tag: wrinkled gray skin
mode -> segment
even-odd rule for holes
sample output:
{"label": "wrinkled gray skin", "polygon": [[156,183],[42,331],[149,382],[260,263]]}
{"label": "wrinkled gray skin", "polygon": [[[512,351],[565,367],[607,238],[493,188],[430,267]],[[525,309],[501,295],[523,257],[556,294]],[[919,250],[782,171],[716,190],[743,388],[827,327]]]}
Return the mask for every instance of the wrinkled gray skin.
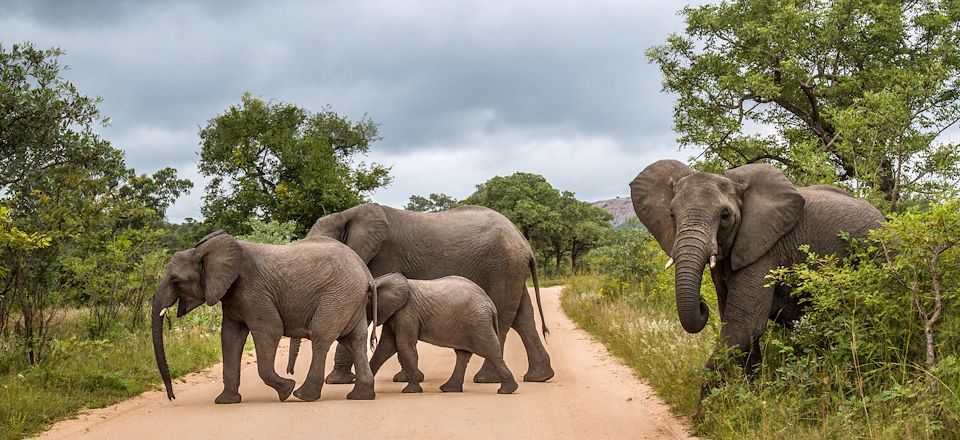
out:
{"label": "wrinkled gray skin", "polygon": [[[525,287],[527,271],[532,273],[541,321],[543,316],[532,249],[517,228],[501,214],[484,207],[464,206],[437,213],[427,213],[399,210],[376,204],[364,204],[317,220],[308,235],[330,237],[344,242],[365,261],[374,277],[396,272],[412,279],[434,279],[452,275],[462,276],[479,285],[496,305],[499,319],[499,339],[502,344],[510,327],[520,334],[528,357],[529,369],[523,377],[525,381],[546,381],[554,375],[548,355],[536,330],[532,303]],[[342,347],[337,348],[335,368],[327,378],[327,383],[350,383],[353,379],[350,358]],[[502,375],[486,360],[473,381],[484,383],[499,383]],[[291,341],[291,357],[287,371],[292,371],[298,341]],[[394,381],[407,381],[403,374],[396,374]]]}
{"label": "wrinkled gray skin", "polygon": [[419,340],[435,345],[454,349],[456,354],[456,365],[451,378],[439,388],[445,392],[462,392],[465,370],[472,354],[476,354],[491,362],[500,374],[501,386],[497,393],[508,394],[516,390],[518,386],[502,357],[498,335],[498,319],[495,305],[480,287],[466,278],[455,276],[449,276],[434,280],[409,280],[402,275],[395,273],[378,277],[375,281],[378,298],[378,325],[384,325],[382,336],[370,361],[370,368],[374,375],[386,360],[398,353],[403,372],[407,373],[408,385],[403,389],[404,393],[422,393],[421,379],[410,373],[418,371],[418,354],[415,348]]}
{"label": "wrinkled gray skin", "polygon": [[836,188],[825,186],[796,188],[781,172],[769,165],[753,164],[732,169],[720,175],[694,171],[679,161],[661,160],[647,167],[630,184],[634,208],[641,221],[675,262],[676,303],[681,324],[687,332],[696,333],[703,329],[708,319],[708,310],[700,295],[702,272],[714,255],[717,266],[710,271],[716,288],[722,325],[721,338],[725,345],[739,349],[744,367],[750,372],[761,360],[759,342],[769,319],[788,327],[803,314],[797,298],[791,297],[791,289],[784,285],[769,286],[765,277],[772,269],[806,261],[806,256],[797,248],[807,243],[811,251],[821,255],[832,254],[844,255],[848,245],[837,236],[842,230],[854,237],[861,237],[884,221],[882,214],[870,204]]}
{"label": "wrinkled gray skin", "polygon": [[[202,239],[195,248],[177,252],[167,266],[153,300],[152,316],[154,348],[157,362],[169,399],[175,398],[164,352],[161,312],[179,301],[177,316],[182,316],[205,302],[209,305],[222,301],[223,317],[221,335],[223,362],[224,391],[214,400],[219,404],[239,403],[240,360],[248,333],[253,335],[260,378],[276,390],[282,402],[293,392],[300,400],[312,401],[321,397],[326,353],[334,340],[348,347],[358,366],[358,381],[346,398],[365,400],[374,399],[373,376],[366,362],[366,334],[365,304],[371,276],[365,265],[353,251],[337,241],[318,237],[280,246],[242,242],[219,230]],[[295,381],[278,375],[274,368],[277,346],[282,335],[313,340],[313,358],[305,382],[294,392]]]}

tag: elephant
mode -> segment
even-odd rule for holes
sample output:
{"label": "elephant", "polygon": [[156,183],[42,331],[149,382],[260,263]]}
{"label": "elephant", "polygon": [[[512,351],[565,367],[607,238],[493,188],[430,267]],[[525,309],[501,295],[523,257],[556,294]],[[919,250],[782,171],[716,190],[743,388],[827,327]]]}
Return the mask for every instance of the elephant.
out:
{"label": "elephant", "polygon": [[[535,259],[530,245],[512,222],[498,212],[480,206],[463,206],[436,213],[428,213],[400,210],[373,203],[368,203],[319,218],[308,233],[308,237],[323,236],[340,240],[356,252],[368,266],[374,277],[396,272],[412,279],[433,279],[453,275],[465,277],[480,286],[495,304],[499,319],[499,339],[502,346],[510,327],[518,331],[525,348],[529,365],[523,380],[530,382],[548,381],[554,374],[549,357],[536,331],[532,304],[525,285],[527,270],[531,273],[544,336],[548,333],[543,317]],[[326,379],[327,383],[350,383],[353,379],[350,357],[345,349],[337,347],[335,368]],[[486,361],[473,380],[480,383],[500,383],[501,375],[491,363]],[[292,340],[288,372],[293,370],[298,340]],[[393,380],[406,381],[399,372]]]}
{"label": "elephant", "polygon": [[456,363],[454,371],[449,380],[439,388],[444,392],[462,392],[465,370],[472,354],[476,354],[491,362],[500,374],[501,384],[498,393],[509,394],[515,391],[518,385],[503,359],[500,347],[497,311],[493,302],[480,287],[468,279],[458,276],[449,276],[433,280],[410,280],[396,272],[376,278],[373,284],[378,296],[376,325],[383,325],[383,333],[370,362],[370,370],[375,375],[384,362],[397,353],[408,382],[403,393],[422,393],[421,378],[411,372],[418,372],[418,354],[416,348],[418,339],[434,345],[455,349]]}
{"label": "elephant", "polygon": [[[303,401],[316,401],[321,394],[327,350],[334,340],[346,345],[358,366],[356,383],[347,399],[367,400],[375,398],[373,376],[366,361],[366,345],[367,325],[365,305],[371,276],[365,264],[352,250],[338,241],[319,237],[311,238],[285,245],[272,245],[242,242],[220,230],[201,238],[195,247],[175,253],[166,267],[152,301],[152,337],[157,364],[169,399],[175,398],[164,350],[162,322],[165,311],[179,301],[177,316],[182,317],[203,303],[211,306],[220,300],[223,312],[221,335],[224,389],[214,402],[220,404],[239,403],[240,362],[248,333],[253,335],[260,378],[276,391],[282,402],[292,393]],[[274,369],[277,346],[282,335],[313,340],[313,358],[305,382],[294,392],[294,380],[280,377]]]}
{"label": "elephant", "polygon": [[[761,362],[759,341],[765,330],[768,319],[788,328],[803,314],[801,299],[791,295],[792,287],[778,283],[773,286],[765,276],[774,268],[806,262],[806,254],[799,249],[801,245],[809,245],[809,250],[820,255],[845,255],[848,244],[839,236],[842,231],[853,237],[862,237],[885,221],[883,215],[870,204],[838,188],[822,185],[796,188],[776,167],[765,164],[750,164],[731,169],[721,174],[698,172],[675,160],[661,160],[646,167],[629,185],[636,214],[670,258],[667,267],[675,262],[676,307],[681,325],[689,333],[701,332],[708,320],[709,310],[700,293],[703,271],[708,265],[717,294],[721,325],[721,345],[732,348],[748,374]],[[716,356],[712,356],[707,366],[713,370]]]}

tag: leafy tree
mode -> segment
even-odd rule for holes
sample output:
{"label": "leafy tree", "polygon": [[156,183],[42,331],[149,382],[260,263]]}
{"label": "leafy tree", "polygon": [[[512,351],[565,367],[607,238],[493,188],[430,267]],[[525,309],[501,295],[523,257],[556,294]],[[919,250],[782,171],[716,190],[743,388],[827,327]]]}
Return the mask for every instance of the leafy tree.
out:
{"label": "leafy tree", "polygon": [[496,176],[477,186],[474,193],[462,201],[462,204],[484,206],[492,209],[504,215],[514,223],[528,240],[532,240],[538,233],[543,233],[548,223],[557,223],[559,215],[554,208],[559,204],[560,192],[549,184],[543,176],[530,173],[518,172],[512,175],[504,177]]}
{"label": "leafy tree", "polygon": [[497,176],[478,186],[476,192],[461,203],[486,206],[499,212],[512,221],[530,242],[536,252],[555,261],[554,271],[559,272],[562,260],[569,254],[571,260],[571,269],[575,271],[577,259],[598,242],[612,227],[609,222],[611,218],[610,214],[585,202],[576,199],[574,193],[567,191],[561,192],[548,183],[544,177],[535,174],[518,172],[510,176],[503,177]]}
{"label": "leafy tree", "polygon": [[354,206],[366,200],[364,194],[389,183],[389,169],[378,164],[355,163],[357,157],[368,152],[370,143],[379,139],[377,124],[365,117],[355,122],[335,113],[328,106],[316,114],[293,104],[256,99],[248,92],[242,96],[240,104],[213,118],[200,131],[202,146],[199,168],[202,174],[213,177],[206,189],[202,211],[210,223],[234,233],[241,233],[250,230],[244,223],[251,217],[284,222],[296,221],[299,235],[305,233],[318,217]]}
{"label": "leafy tree", "polygon": [[948,142],[941,134],[960,119],[960,7],[955,1],[781,0],[737,0],[681,9],[687,25],[685,33],[671,35],[665,44],[648,49],[647,56],[663,70],[663,90],[677,94],[673,120],[682,146],[706,149],[699,157],[699,167],[713,171],[761,161],[777,164],[799,183],[823,183],[844,182],[880,196],[874,200],[892,210],[899,210],[903,198],[918,193],[931,193],[955,184],[960,176],[960,152],[956,143]]}
{"label": "leafy tree", "polygon": [[[174,169],[161,170],[151,176],[137,174],[125,165],[122,153],[96,134],[96,125],[107,123],[96,108],[101,99],[84,96],[70,83],[60,76],[63,68],[56,59],[64,53],[58,49],[39,50],[28,44],[17,44],[8,49],[0,44],[0,168],[0,204],[3,208],[0,254],[0,336],[7,336],[11,315],[17,319],[16,332],[28,362],[32,364],[40,360],[48,341],[50,326],[58,316],[57,309],[70,301],[91,302],[95,310],[107,310],[99,306],[100,290],[88,287],[107,279],[119,280],[139,270],[139,258],[120,251],[134,241],[128,236],[149,232],[148,226],[162,224],[164,211],[176,198],[192,186],[188,180],[178,179]],[[111,288],[115,300],[129,290]],[[137,252],[147,252],[147,247],[137,245]],[[76,271],[85,264],[91,271]],[[97,297],[75,292],[96,292]],[[94,255],[112,250],[117,251],[107,255]]]}
{"label": "leafy tree", "polygon": [[454,208],[460,204],[455,198],[442,193],[432,193],[427,197],[416,195],[412,195],[404,209],[412,211],[427,212],[438,212]]}
{"label": "leafy tree", "polygon": [[252,232],[248,234],[237,236],[238,239],[252,242],[272,244],[286,244],[296,239],[297,223],[293,221],[281,222],[274,220],[266,222],[254,218],[249,220],[247,224]]}

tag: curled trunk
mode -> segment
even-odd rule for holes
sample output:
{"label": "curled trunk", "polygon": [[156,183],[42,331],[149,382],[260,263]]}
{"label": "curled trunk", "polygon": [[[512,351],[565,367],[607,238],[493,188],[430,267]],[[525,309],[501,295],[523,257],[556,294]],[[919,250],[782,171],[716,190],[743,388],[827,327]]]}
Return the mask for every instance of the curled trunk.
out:
{"label": "curled trunk", "polygon": [[679,319],[684,330],[690,333],[699,333],[705,326],[709,317],[709,309],[706,303],[701,299],[700,290],[703,271],[708,258],[708,235],[698,230],[681,231],[678,235],[674,249],[676,302]]}
{"label": "curled trunk", "polygon": [[165,354],[163,336],[163,317],[160,313],[166,308],[171,306],[176,302],[176,298],[166,289],[161,288],[153,298],[153,305],[151,314],[152,318],[152,334],[154,350],[158,368],[161,376],[164,383],[168,399],[173,400],[175,397],[172,388],[172,382],[167,363]]}

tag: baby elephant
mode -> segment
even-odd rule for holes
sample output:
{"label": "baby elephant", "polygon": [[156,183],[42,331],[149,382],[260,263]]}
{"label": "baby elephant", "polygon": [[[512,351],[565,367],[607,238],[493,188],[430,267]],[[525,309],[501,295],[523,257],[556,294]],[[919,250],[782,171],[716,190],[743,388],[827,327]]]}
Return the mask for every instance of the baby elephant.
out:
{"label": "baby elephant", "polygon": [[408,384],[402,391],[406,393],[423,392],[420,383],[424,378],[418,367],[416,345],[418,340],[444,347],[453,348],[456,353],[456,365],[451,378],[439,388],[445,392],[461,392],[466,367],[472,354],[477,354],[493,364],[500,375],[501,383],[498,393],[507,394],[514,392],[518,386],[512,374],[504,362],[498,337],[498,319],[495,305],[480,287],[468,279],[458,276],[449,276],[433,280],[408,280],[402,274],[390,273],[374,280],[377,317],[377,325],[384,324],[382,338],[370,361],[371,370],[374,375],[386,360],[398,352],[402,370],[408,379]]}

